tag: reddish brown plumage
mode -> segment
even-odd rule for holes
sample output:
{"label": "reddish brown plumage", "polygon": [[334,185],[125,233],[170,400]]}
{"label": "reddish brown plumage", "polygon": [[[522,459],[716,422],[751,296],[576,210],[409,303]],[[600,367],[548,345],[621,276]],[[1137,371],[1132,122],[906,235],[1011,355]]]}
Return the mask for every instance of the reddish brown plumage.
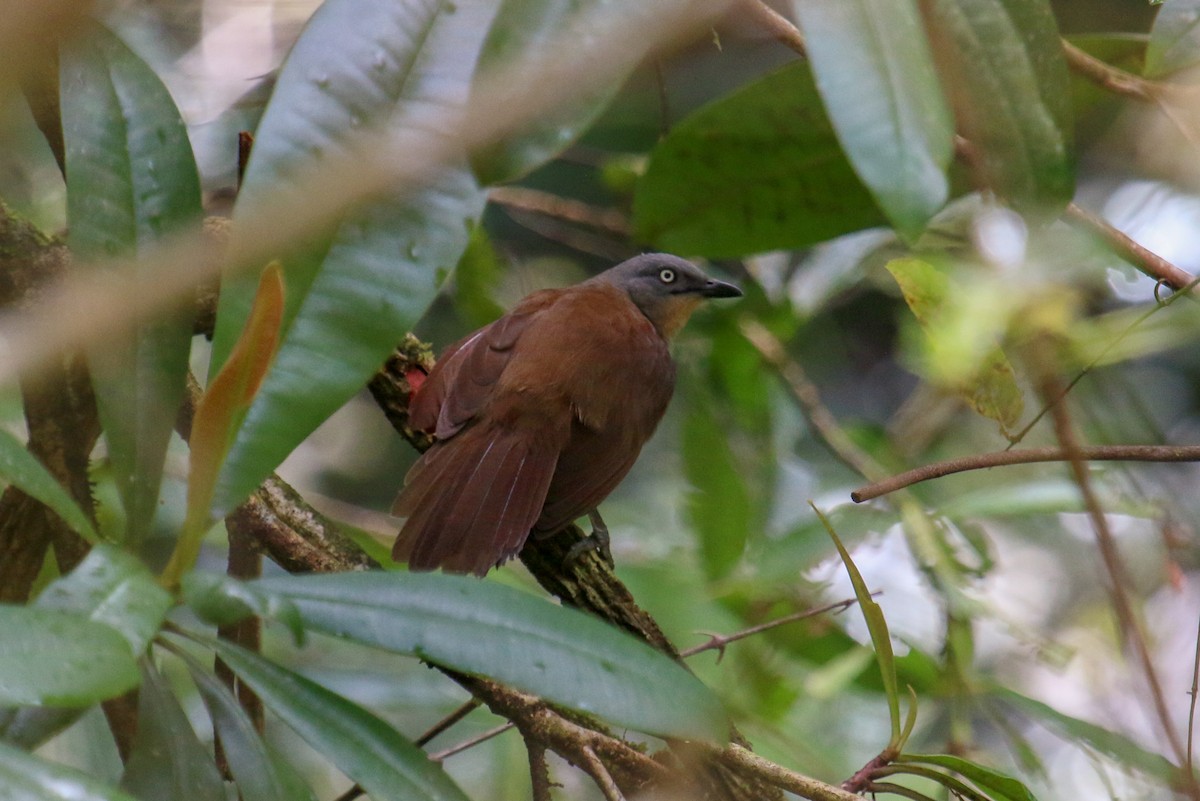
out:
{"label": "reddish brown plumage", "polygon": [[[530,533],[551,534],[594,508],[622,481],[663,415],[673,390],[675,370],[666,341],[703,296],[732,296],[737,288],[709,279],[693,266],[673,257],[651,254],[625,263],[589,281],[563,289],[539,291],[525,298],[507,315],[449,347],[411,401],[410,420],[414,428],[433,432],[437,442],[410,471],[393,512],[408,518],[392,551],[395,558],[418,570],[438,568],[481,575],[518,552]],[[659,279],[659,271],[688,275],[690,289]]]}

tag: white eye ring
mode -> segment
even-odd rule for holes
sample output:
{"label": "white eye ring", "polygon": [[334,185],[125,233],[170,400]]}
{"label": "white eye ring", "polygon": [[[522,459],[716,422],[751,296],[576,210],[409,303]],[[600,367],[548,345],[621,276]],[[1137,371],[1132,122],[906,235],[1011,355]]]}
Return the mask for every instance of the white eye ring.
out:
{"label": "white eye ring", "polygon": [[676,274],[674,270],[670,268],[664,268],[660,270],[659,275],[660,281],[666,284],[673,283],[676,279]]}

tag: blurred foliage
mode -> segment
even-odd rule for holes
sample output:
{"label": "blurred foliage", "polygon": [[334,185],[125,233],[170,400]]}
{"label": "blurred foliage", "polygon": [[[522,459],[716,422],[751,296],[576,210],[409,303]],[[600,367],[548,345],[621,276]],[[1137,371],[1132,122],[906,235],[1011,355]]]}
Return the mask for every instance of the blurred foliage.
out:
{"label": "blurred foliage", "polygon": [[[435,764],[412,740],[463,701],[463,690],[410,657],[504,682],[642,734],[720,741],[731,718],[764,757],[836,785],[882,756],[857,791],[934,798],[1200,797],[1189,759],[1196,618],[1200,611],[1196,470],[1188,465],[1093,463],[1087,473],[1113,539],[1102,546],[1069,466],[1054,462],[958,473],[855,506],[848,493],[886,475],[939,460],[1060,442],[1049,404],[1062,403],[1079,443],[1193,444],[1200,433],[1200,314],[1151,275],[1163,266],[1121,245],[1108,224],[1080,223],[1077,202],[1163,255],[1198,252],[1200,1],[1055,0],[791,0],[772,4],[809,37],[804,59],[741,7],[641,63],[617,63],[566,102],[455,158],[431,180],[332,208],[268,270],[244,269],[223,280],[214,341],[188,337],[190,305],[138,326],[127,342],[87,342],[103,433],[79,497],[47,451],[27,380],[23,428],[9,390],[0,445],[0,575],[12,582],[21,531],[42,531],[16,514],[18,489],[52,509],[67,533],[35,550],[20,605],[0,606],[0,797],[168,800],[190,798],[330,799],[357,781],[375,798],[528,799],[528,768],[514,733]],[[236,157],[231,132],[254,129],[256,144],[232,215],[235,225],[276,204],[318,164],[356,153],[364,130],[455,139],[444,113],[483,100],[489,77],[569,41],[584,48],[614,18],[656,26],[649,4],[592,0],[317,0],[291,3],[115,2],[31,62],[4,67],[0,100],[0,201],[47,235],[70,223],[66,241],[80,261],[150,256],[199,224],[199,210],[228,214]],[[356,394],[408,329],[442,345],[491,320],[529,290],[575,281],[652,247],[697,260],[743,285],[743,301],[702,309],[674,345],[680,375],[673,407],[626,482],[605,504],[619,577],[681,648],[856,596],[865,606],[797,620],[688,658],[697,680],[626,636],[530,595],[530,577],[510,565],[483,581],[406,575],[386,557],[397,523],[384,515],[411,459]],[[215,575],[228,551],[219,519],[276,469],[348,529],[387,570],[314,582],[278,574],[247,583]],[[192,458],[171,429],[187,361],[207,381]],[[129,743],[109,734],[95,708],[137,686],[140,727]],[[264,736],[211,666],[215,654],[272,710]],[[258,654],[210,636],[250,614],[271,621]],[[60,102],[66,152],[54,154],[39,130],[49,91]],[[555,764],[561,798],[600,798],[584,774]],[[435,743],[444,748],[499,722],[478,711]],[[0,269],[15,274],[32,259],[1,229]],[[3,282],[5,304],[25,307],[43,290]],[[1113,581],[1132,599],[1133,621],[1116,622]],[[214,762],[214,730],[228,757]]]}

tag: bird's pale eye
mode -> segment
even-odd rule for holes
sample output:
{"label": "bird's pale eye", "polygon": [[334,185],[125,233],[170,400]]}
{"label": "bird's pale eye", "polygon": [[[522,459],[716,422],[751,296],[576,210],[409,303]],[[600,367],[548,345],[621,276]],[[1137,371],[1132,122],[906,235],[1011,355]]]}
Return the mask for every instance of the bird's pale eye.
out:
{"label": "bird's pale eye", "polygon": [[659,273],[660,281],[665,284],[673,283],[676,279],[676,274],[674,270],[670,268],[663,268]]}

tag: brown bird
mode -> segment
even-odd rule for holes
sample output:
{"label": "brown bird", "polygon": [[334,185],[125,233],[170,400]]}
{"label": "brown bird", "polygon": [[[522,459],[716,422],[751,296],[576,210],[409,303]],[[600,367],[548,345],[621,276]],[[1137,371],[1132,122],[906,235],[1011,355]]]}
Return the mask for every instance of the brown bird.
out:
{"label": "brown bird", "polygon": [[[409,404],[411,426],[434,434],[435,443],[410,470],[392,511],[406,520],[393,549],[393,557],[415,570],[442,569],[481,575],[519,552],[529,535],[549,536],[585,514],[590,514],[627,474],[665,412],[674,387],[675,369],[667,344],[704,299],[741,296],[737,286],[710,278],[690,262],[665,254],[641,254],[577,285],[531,293],[506,315],[447,348]],[[595,515],[593,537],[607,555],[607,535]]]}

